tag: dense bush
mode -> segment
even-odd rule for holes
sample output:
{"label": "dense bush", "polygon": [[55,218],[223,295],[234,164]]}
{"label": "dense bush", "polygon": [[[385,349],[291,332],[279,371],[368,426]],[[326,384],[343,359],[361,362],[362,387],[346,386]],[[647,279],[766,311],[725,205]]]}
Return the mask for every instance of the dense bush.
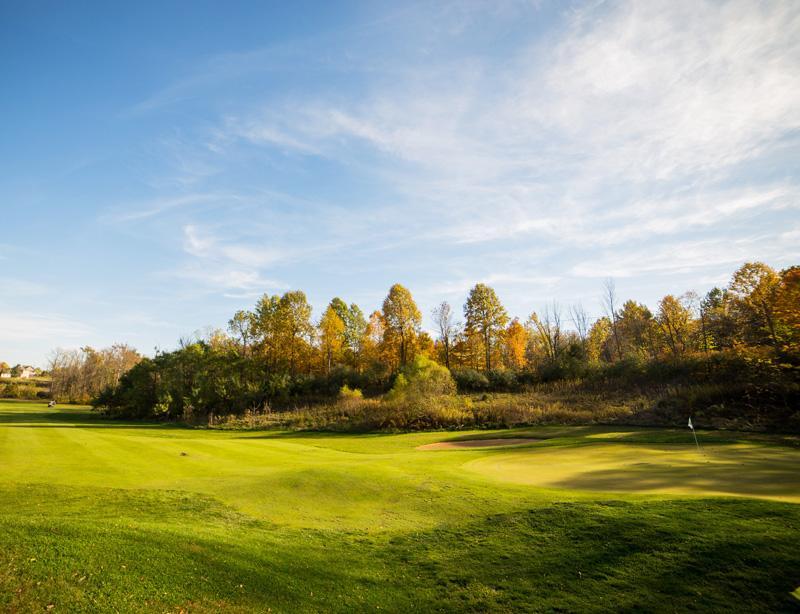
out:
{"label": "dense bush", "polygon": [[460,392],[478,392],[490,390],[490,382],[486,375],[479,371],[469,368],[454,368],[451,372],[454,379]]}
{"label": "dense bush", "polygon": [[519,389],[519,383],[516,371],[509,369],[494,369],[487,372],[487,377],[490,389],[496,391],[513,391]]}
{"label": "dense bush", "polygon": [[20,399],[29,400],[48,398],[49,394],[47,389],[38,386],[32,383],[23,383],[25,381],[20,382],[6,383],[0,387],[0,398]]}
{"label": "dense bush", "polygon": [[424,356],[418,356],[398,374],[391,389],[387,395],[387,400],[391,401],[420,402],[426,399],[439,397],[443,395],[452,395],[456,393],[456,384],[447,368]]}

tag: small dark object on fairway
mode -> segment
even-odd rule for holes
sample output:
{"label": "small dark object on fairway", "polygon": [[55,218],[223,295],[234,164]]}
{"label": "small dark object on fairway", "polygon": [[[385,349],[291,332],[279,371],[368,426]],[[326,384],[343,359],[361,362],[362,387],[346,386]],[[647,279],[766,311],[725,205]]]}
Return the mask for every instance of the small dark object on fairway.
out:
{"label": "small dark object on fairway", "polygon": [[180,454],[181,456],[185,456],[189,455],[187,453],[182,451]]}

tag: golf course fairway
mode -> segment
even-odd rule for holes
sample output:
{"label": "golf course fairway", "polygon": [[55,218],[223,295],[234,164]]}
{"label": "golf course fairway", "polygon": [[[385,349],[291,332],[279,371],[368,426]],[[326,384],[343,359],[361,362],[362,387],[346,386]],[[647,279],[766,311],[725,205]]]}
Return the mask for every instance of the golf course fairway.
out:
{"label": "golf course fairway", "polygon": [[[353,611],[536,611],[681,610],[800,611],[800,601],[792,594],[800,585],[800,446],[797,438],[701,431],[699,452],[689,431],[600,427],[547,427],[502,431],[395,434],[346,434],[194,429],[175,425],[110,421],[76,406],[48,409],[44,403],[0,401],[0,611],[242,612]],[[510,444],[418,448],[435,442],[509,438]]]}

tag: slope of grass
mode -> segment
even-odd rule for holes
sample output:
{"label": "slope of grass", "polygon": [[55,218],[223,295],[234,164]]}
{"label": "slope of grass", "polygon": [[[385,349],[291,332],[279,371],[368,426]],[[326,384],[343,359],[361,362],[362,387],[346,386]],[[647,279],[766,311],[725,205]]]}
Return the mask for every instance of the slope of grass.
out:
{"label": "slope of grass", "polygon": [[[494,433],[383,435],[341,435],[197,430],[164,425],[109,422],[76,408],[52,411],[38,403],[0,402],[0,611],[108,611],[348,611],[378,608],[391,611],[688,610],[790,611],[800,604],[791,594],[800,584],[800,505],[770,500],[682,497],[663,487],[658,496],[597,494],[598,480],[569,483],[600,469],[591,467],[533,485],[521,483],[518,476],[555,475],[566,463],[578,468],[592,451],[621,458],[615,479],[642,478],[630,457],[646,452],[677,455],[677,483],[705,461],[693,460],[684,433],[651,429],[549,428]],[[707,436],[710,455],[732,454],[744,446],[753,450],[749,468],[765,471],[762,482],[772,482],[768,492],[755,492],[749,479],[739,489],[729,472],[717,478],[729,494],[789,497],[798,495],[792,477],[775,479],[771,458],[781,456],[789,469],[798,467],[795,440],[728,434]],[[521,436],[547,438],[528,447],[422,452],[416,446],[448,438]],[[670,468],[662,459],[659,481]]]}

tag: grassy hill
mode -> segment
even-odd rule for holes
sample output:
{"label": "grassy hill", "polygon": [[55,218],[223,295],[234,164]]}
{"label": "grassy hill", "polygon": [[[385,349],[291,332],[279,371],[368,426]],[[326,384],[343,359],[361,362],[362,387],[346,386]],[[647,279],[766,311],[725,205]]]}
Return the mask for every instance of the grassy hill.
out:
{"label": "grassy hill", "polygon": [[[0,401],[0,610],[207,612],[392,610],[397,611],[687,610],[788,611],[800,609],[792,594],[800,585],[800,447],[797,438],[731,433],[700,433],[706,455],[698,454],[687,431],[590,427],[548,427],[492,432],[351,435],[195,429],[172,425],[108,421],[79,408],[48,410],[43,403]],[[443,440],[468,441],[477,437],[523,439],[522,445],[418,449]]]}

